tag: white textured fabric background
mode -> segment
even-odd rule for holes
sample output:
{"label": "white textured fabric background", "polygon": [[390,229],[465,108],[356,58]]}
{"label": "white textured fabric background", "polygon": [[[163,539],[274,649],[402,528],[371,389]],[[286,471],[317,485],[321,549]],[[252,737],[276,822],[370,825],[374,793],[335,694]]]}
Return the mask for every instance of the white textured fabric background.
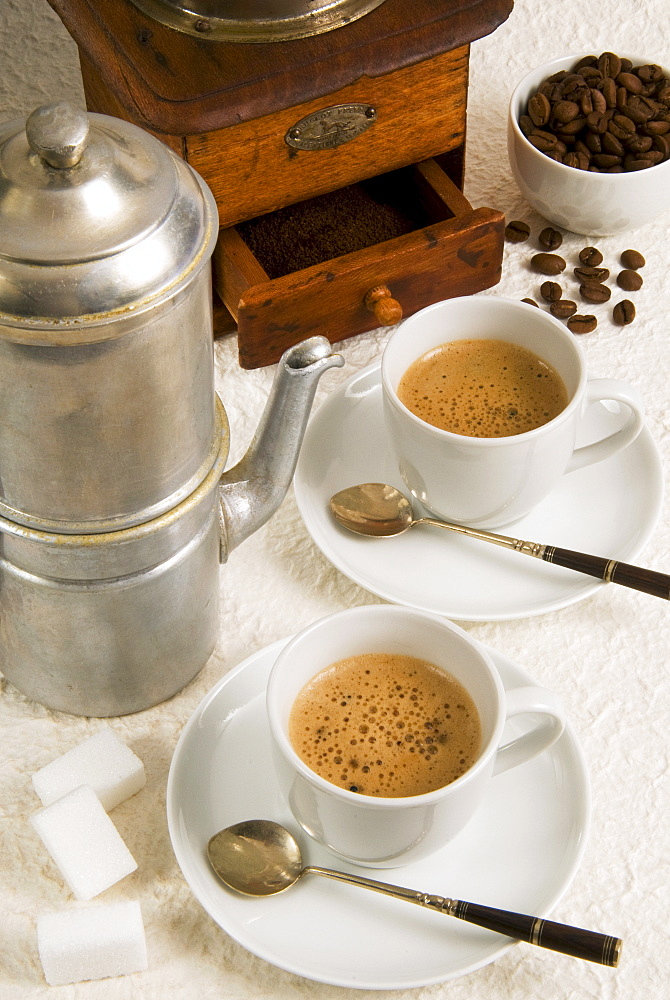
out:
{"label": "white textured fabric background", "polygon": [[[102,896],[99,901],[139,898],[147,934],[149,969],[134,976],[55,988],[46,986],[37,954],[34,918],[41,912],[65,908],[72,900],[27,819],[39,804],[31,789],[31,773],[98,729],[103,722],[54,713],[30,701],[3,681],[0,693],[0,994],[2,1000],[56,996],[69,1000],[200,1000],[313,997],[317,1000],[353,1000],[358,991],[316,984],[279,970],[254,957],[223,933],[193,899],[172,853],[165,816],[165,789],[170,760],[182,727],[206,693],[230,668],[253,652],[334,610],[378,601],[335,570],[313,545],[290,494],[276,516],[233,554],[221,573],[222,614],[218,649],[198,678],[169,704],[109,723],[147,765],[147,788],[115,810],[113,818],[139,865],[138,871]],[[552,914],[557,919],[620,934],[626,943],[617,972],[519,945],[494,963],[459,980],[402,993],[378,993],[406,1000],[527,1000],[541,996],[546,1000],[660,1000],[667,997],[670,831],[667,776],[670,723],[667,603],[613,586],[569,608],[532,619],[498,623],[464,624],[469,632],[521,663],[536,679],[559,692],[587,757],[592,781],[593,825],[585,856],[576,878]],[[518,0],[510,19],[493,34],[472,46],[466,193],[473,204],[501,208],[509,218],[526,218],[537,233],[543,221],[532,214],[514,186],[505,153],[505,116],[512,85],[532,66],[571,50],[636,52],[650,60],[670,65],[670,32],[667,0],[616,0],[596,6],[569,0],[554,4]],[[630,379],[645,396],[650,430],[661,449],[665,471],[670,469],[670,419],[667,360],[670,245],[667,216],[627,236],[597,240],[609,261],[628,245],[647,256],[643,289],[637,293],[638,321],[622,331],[603,317],[597,331],[580,339],[592,374]],[[75,48],[44,0],[0,0],[0,120],[12,118],[56,97],[82,100]],[[273,371],[242,372],[237,365],[234,338],[217,343],[217,385],[230,417],[235,460],[250,441]],[[344,379],[379,356],[386,334],[368,334],[342,345],[347,367],[324,377],[316,403]],[[506,247],[503,280],[491,293],[523,298],[537,283],[527,268],[528,246]],[[637,562],[670,572],[670,537],[667,499],[658,528]],[[588,241],[568,234],[564,246],[570,254]]]}

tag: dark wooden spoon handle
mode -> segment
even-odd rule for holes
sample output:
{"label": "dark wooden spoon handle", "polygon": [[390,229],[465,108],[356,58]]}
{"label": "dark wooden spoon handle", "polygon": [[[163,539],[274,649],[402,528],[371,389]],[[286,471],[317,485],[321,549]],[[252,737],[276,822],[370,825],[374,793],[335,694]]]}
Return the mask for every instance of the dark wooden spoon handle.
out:
{"label": "dark wooden spoon handle", "polygon": [[551,546],[546,546],[542,557],[545,561],[571,569],[603,580],[621,585],[658,597],[670,600],[670,575],[605,558]]}
{"label": "dark wooden spoon handle", "polygon": [[631,565],[615,560],[549,545],[520,539],[492,532],[426,517],[417,519],[413,524],[428,524],[441,527],[465,536],[492,543],[538,559],[588,575],[604,581],[622,585],[650,595],[670,600],[670,575]]}
{"label": "dark wooden spoon handle", "polygon": [[449,913],[457,918],[544,948],[611,967],[617,967],[623,942],[619,938],[528,915],[493,908],[455,899]]}
{"label": "dark wooden spoon handle", "polygon": [[301,874],[311,873],[349,884],[364,887],[393,898],[403,900],[462,920],[540,947],[611,967],[617,967],[623,942],[619,938],[532,916],[432,894],[371,879],[363,876],[312,866],[305,867]]}

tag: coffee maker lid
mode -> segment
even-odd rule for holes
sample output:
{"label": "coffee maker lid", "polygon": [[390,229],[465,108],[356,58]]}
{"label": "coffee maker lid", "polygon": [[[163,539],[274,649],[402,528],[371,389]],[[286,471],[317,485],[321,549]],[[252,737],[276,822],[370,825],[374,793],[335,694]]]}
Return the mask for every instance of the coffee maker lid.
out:
{"label": "coffee maker lid", "polygon": [[173,154],[164,144],[133,124],[103,115],[89,114],[63,101],[36,109],[26,120],[13,121],[0,127],[0,316],[53,322],[68,318],[80,322],[87,316],[103,317],[148,305],[192,276],[194,267],[209,260],[217,234],[217,209],[209,189],[188,165]]}
{"label": "coffee maker lid", "polygon": [[319,34],[346,25],[381,5],[385,0],[256,0],[252,4],[247,0],[153,0],[130,0],[134,5],[154,19],[172,28],[200,38],[216,41],[251,43],[294,40]]}

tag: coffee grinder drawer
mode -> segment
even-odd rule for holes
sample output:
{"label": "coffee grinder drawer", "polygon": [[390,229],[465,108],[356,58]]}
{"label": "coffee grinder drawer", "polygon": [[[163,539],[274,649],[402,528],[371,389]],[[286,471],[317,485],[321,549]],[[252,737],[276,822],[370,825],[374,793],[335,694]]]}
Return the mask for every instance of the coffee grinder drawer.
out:
{"label": "coffee grinder drawer", "polygon": [[213,257],[215,290],[226,308],[218,310],[219,332],[226,332],[225,313],[237,324],[240,366],[248,369],[275,363],[287,347],[311,335],[324,334],[333,342],[385,325],[391,325],[427,305],[445,298],[475,293],[500,281],[504,234],[504,215],[490,208],[474,209],[435,158],[412,165],[222,230]]}

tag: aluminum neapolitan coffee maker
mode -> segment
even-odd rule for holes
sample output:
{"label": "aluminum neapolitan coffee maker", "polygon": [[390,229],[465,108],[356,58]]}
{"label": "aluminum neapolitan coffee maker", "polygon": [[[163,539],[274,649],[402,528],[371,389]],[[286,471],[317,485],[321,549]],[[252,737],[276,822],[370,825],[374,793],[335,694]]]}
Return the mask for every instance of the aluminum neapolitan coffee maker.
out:
{"label": "aluminum neapolitan coffee maker", "polygon": [[247,454],[235,468],[224,472],[229,448],[227,416],[214,391],[210,259],[218,232],[217,208],[208,188],[189,166],[137,126],[58,103],[0,128],[0,669],[19,690],[48,707],[75,714],[103,717],[139,711],[172,696],[200,671],[216,643],[218,623],[218,568],[228,552],[264,523],[279,506],[289,486],[318,379],[325,370],[343,363],[325,338],[315,337],[284,353],[259,427]]}

